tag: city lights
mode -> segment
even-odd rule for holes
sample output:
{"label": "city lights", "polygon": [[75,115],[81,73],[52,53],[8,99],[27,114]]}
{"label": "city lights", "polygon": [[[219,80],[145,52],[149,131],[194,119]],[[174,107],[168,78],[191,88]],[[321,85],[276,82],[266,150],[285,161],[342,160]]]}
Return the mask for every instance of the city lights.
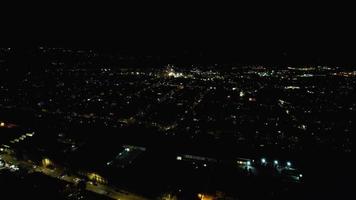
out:
{"label": "city lights", "polygon": [[[273,64],[261,63],[252,55],[250,60],[260,64],[243,63],[244,54],[230,53],[237,57],[238,63],[225,59],[227,55],[222,53],[216,63],[209,58],[215,53],[210,52],[191,55],[189,51],[181,52],[162,49],[164,56],[159,53],[138,49],[140,56],[133,55],[127,50],[120,52],[102,49],[94,50],[51,48],[45,46],[40,48],[12,48],[10,52],[5,48],[0,48],[0,180],[5,180],[2,191],[13,191],[5,187],[16,187],[15,191],[33,190],[47,192],[47,186],[53,186],[48,196],[72,199],[171,199],[255,199],[272,199],[289,196],[299,198],[299,194],[308,194],[303,190],[311,183],[322,187],[328,178],[320,179],[316,175],[326,172],[331,177],[347,174],[348,161],[353,149],[354,117],[350,117],[356,109],[354,98],[356,70],[349,66],[316,66],[312,63],[302,66],[293,63],[283,64],[285,60],[292,59],[297,64],[302,54],[294,55],[284,48],[274,56],[269,56],[268,51],[260,50]],[[330,164],[317,166],[317,163],[326,163],[331,159],[338,159]],[[253,50],[236,45],[248,54]],[[197,58],[204,61],[191,63]],[[322,63],[320,59],[309,59]]]}
{"label": "city lights", "polygon": [[246,94],[242,91],[240,91],[239,95],[240,97],[244,97],[245,95]]}

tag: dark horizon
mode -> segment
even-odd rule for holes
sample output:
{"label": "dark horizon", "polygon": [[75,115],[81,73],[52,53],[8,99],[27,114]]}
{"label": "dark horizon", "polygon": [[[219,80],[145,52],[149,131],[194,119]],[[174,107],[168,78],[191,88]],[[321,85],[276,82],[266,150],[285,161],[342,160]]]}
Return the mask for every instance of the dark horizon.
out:
{"label": "dark horizon", "polygon": [[[123,47],[119,48],[114,46],[106,46],[100,47],[93,45],[92,47],[76,45],[72,46],[68,45],[58,45],[53,48],[57,48],[72,49],[76,50],[93,51],[102,56],[110,56],[111,59],[116,60],[121,56],[129,58],[135,62],[139,63],[166,64],[224,64],[249,65],[261,65],[298,66],[321,65],[351,67],[356,66],[356,58],[353,51],[348,51],[348,48],[342,49],[330,45],[330,49],[326,48],[318,47],[301,46],[298,48],[277,48],[279,47],[263,48],[258,47],[252,48],[245,48],[240,46],[240,48],[235,48],[231,45],[224,48],[217,46],[206,48],[176,48],[169,46],[152,48],[139,46]],[[17,58],[23,56],[25,59],[32,51],[37,51],[39,47],[47,47],[49,46],[40,44],[27,47],[17,47],[13,48]]]}

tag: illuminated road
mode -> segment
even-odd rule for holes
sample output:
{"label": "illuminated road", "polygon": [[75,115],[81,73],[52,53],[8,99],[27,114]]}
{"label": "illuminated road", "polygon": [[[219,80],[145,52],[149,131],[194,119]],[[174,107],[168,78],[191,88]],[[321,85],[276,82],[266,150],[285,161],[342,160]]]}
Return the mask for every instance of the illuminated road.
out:
{"label": "illuminated road", "polygon": [[[78,183],[75,181],[80,179],[80,177],[74,176],[63,175],[63,170],[62,170],[58,168],[53,169],[49,169],[44,167],[35,165],[30,161],[22,161],[18,160],[11,155],[7,154],[1,154],[1,157],[6,163],[11,164],[20,165],[26,168],[31,172],[39,172],[48,176],[72,183]],[[86,190],[115,199],[126,200],[146,200],[146,198],[140,196],[123,190],[115,189],[112,187],[107,185],[99,184],[94,185],[91,183],[87,182],[86,185]]]}

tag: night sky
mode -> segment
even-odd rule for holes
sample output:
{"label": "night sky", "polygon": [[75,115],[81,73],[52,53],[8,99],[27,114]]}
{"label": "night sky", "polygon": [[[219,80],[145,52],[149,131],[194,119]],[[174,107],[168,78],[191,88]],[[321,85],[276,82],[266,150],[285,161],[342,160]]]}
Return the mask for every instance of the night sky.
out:
{"label": "night sky", "polygon": [[289,6],[277,11],[266,9],[269,7],[246,7],[233,6],[228,9],[223,9],[218,6],[205,9],[201,7],[173,7],[169,9],[152,9],[144,7],[137,8],[133,10],[115,6],[116,12],[108,10],[90,10],[85,14],[76,13],[76,16],[54,10],[36,15],[32,14],[25,17],[14,18],[8,21],[9,28],[4,27],[2,34],[3,44],[7,44],[21,48],[34,48],[41,46],[62,47],[84,49],[95,49],[104,52],[132,55],[142,55],[159,56],[162,62],[183,63],[230,63],[253,64],[302,64],[352,65],[356,63],[356,57],[355,40],[350,20],[353,18],[349,12],[337,13],[331,10],[316,8],[309,5],[305,7]]}

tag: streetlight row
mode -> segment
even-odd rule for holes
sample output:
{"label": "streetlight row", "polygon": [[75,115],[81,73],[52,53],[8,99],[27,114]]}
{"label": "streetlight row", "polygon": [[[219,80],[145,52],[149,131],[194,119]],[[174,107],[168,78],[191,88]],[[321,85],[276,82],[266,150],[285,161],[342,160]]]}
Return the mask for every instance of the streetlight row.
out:
{"label": "streetlight row", "polygon": [[[266,158],[261,158],[261,163],[263,164],[267,164],[267,162]],[[292,165],[290,161],[287,161],[286,163],[287,167],[291,167]],[[278,165],[279,163],[279,161],[278,160],[274,160],[273,163],[274,165]]]}

